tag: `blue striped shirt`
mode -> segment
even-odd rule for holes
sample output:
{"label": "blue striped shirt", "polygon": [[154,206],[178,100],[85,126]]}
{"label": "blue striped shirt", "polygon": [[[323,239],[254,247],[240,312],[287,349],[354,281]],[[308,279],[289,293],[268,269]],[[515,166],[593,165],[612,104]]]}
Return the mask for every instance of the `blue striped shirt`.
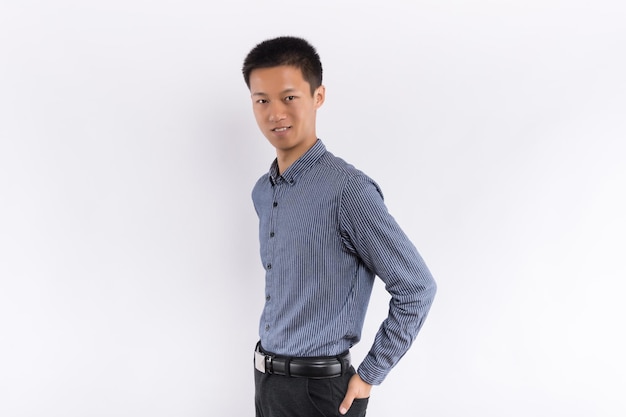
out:
{"label": "blue striped shirt", "polygon": [[389,313],[376,335],[372,348],[357,369],[361,378],[371,384],[380,384],[391,369],[407,351],[422,325],[434,298],[437,286],[418,252],[386,209],[381,191],[375,182],[363,173],[327,151],[323,143],[319,141],[279,176],[276,159],[267,173],[259,179],[252,192],[253,203],[259,218],[260,255],[265,272],[265,305],[261,316],[259,330],[263,348],[275,354],[296,357],[337,355],[359,342],[375,276],[381,277],[391,297]]}

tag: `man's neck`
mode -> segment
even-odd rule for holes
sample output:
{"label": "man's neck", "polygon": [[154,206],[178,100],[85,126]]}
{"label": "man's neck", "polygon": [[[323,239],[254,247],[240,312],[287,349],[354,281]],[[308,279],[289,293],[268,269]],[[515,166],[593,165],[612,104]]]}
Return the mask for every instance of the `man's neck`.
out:
{"label": "man's neck", "polygon": [[277,161],[279,174],[282,175],[298,158],[304,154],[300,155],[281,155],[277,153]]}
{"label": "man's neck", "polygon": [[295,162],[301,157],[310,149],[314,146],[318,139],[316,138],[309,143],[304,146],[299,147],[285,151],[277,150],[277,161],[279,174],[281,175]]}

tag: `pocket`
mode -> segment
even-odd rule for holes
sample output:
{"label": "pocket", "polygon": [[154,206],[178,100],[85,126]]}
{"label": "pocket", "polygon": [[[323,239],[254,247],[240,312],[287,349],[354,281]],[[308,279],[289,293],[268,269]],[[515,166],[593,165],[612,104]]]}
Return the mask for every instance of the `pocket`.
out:
{"label": "pocket", "polygon": [[354,399],[352,405],[344,417],[363,417],[366,415],[367,405],[368,407],[369,398],[365,398],[361,399]]}
{"label": "pocket", "polygon": [[[339,407],[345,396],[349,382],[352,376],[356,374],[355,369],[351,366],[344,375],[336,378],[320,379],[308,379],[307,384],[308,397],[312,407],[323,416],[340,416],[339,411]],[[365,416],[369,398],[364,398],[360,399],[354,399],[352,405],[345,416],[350,417],[361,417]]]}

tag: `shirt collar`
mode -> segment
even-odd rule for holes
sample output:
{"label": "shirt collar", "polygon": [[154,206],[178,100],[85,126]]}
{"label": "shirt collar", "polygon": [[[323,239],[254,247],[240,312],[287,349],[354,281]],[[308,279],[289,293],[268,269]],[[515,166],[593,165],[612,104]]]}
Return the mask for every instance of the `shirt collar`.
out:
{"label": "shirt collar", "polygon": [[317,139],[316,143],[304,154],[290,166],[287,169],[282,175],[279,174],[277,158],[274,160],[270,168],[269,176],[273,186],[283,180],[290,184],[294,184],[298,177],[314,165],[322,156],[326,151],[325,146],[321,140]]}

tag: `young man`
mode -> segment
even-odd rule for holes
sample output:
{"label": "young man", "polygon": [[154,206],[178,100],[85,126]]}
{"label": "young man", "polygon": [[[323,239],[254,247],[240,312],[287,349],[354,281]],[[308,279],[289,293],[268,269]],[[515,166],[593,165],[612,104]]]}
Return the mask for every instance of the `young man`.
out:
{"label": "young man", "polygon": [[[380,189],[368,176],[330,153],[316,136],[316,113],[325,100],[325,88],[322,84],[322,66],[316,50],[302,38],[280,37],[262,42],[252,49],[244,61],[243,74],[251,93],[254,115],[261,131],[276,150],[276,157],[269,170],[254,186],[252,198],[260,223],[260,254],[265,273],[265,304],[260,321],[260,341],[255,351],[255,404],[257,417],[302,417],[346,415],[364,417],[372,385],[380,384],[391,369],[407,351],[423,323],[435,295],[436,285],[429,271],[415,248],[386,209]],[[356,371],[350,363],[349,349],[359,341],[375,275],[383,280],[391,297],[388,317],[381,325],[370,351]]]}

